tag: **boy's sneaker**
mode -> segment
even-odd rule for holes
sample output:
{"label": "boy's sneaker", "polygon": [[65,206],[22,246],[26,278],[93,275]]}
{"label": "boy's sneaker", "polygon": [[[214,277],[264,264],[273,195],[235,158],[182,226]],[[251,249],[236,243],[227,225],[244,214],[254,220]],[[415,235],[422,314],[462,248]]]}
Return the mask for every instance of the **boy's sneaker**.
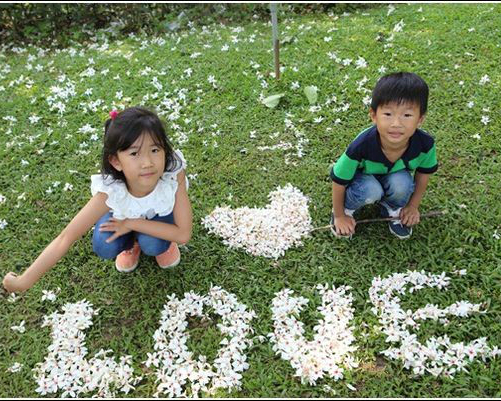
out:
{"label": "boy's sneaker", "polygon": [[132,272],[137,267],[141,250],[137,241],[135,241],[133,247],[133,248],[124,251],[119,254],[116,258],[115,264],[117,271],[125,273]]}
{"label": "boy's sneaker", "polygon": [[[412,227],[402,224],[400,220],[393,220],[388,222],[389,231],[399,239],[405,239],[409,238],[412,234]],[[391,217],[387,209],[383,206],[381,206],[381,213],[382,217]]]}
{"label": "boy's sneaker", "polygon": [[335,223],[335,219],[334,212],[331,212],[330,225],[331,225],[330,229],[336,238],[341,238],[352,239],[352,234],[348,235],[341,235],[336,232]]}
{"label": "boy's sneaker", "polygon": [[164,269],[177,266],[180,262],[180,252],[177,243],[171,242],[169,248],[164,252],[156,256],[156,260],[160,268]]}

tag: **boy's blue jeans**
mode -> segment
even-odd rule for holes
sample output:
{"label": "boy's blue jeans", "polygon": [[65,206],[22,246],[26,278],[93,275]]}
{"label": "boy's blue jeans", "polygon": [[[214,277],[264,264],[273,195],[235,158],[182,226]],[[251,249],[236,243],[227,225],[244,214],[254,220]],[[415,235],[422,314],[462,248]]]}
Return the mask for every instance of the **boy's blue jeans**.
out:
{"label": "boy's blue jeans", "polygon": [[408,170],[402,170],[397,172],[385,175],[373,175],[357,172],[353,180],[347,187],[345,193],[345,210],[354,211],[367,204],[378,202],[388,210],[390,216],[398,217],[399,210],[406,205],[414,191],[415,187],[414,179]]}
{"label": "boy's blue jeans", "polygon": [[[115,240],[107,244],[106,240],[114,234],[114,232],[100,232],[99,227],[111,218],[112,214],[108,212],[99,219],[95,226],[92,240],[94,252],[100,257],[104,259],[113,259],[124,250],[132,249],[135,237],[143,253],[152,256],[156,256],[166,251],[169,247],[171,242],[141,233],[132,231],[115,239]],[[172,213],[161,217],[157,215],[150,220],[163,222],[173,224],[175,220]]]}

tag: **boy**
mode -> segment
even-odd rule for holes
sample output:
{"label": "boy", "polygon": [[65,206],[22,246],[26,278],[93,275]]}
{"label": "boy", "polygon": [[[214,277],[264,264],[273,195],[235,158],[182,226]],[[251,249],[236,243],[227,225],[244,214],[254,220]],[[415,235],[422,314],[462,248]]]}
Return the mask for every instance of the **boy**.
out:
{"label": "boy", "polygon": [[[352,214],[363,205],[379,202],[381,206],[381,212],[384,217],[396,217],[400,220],[389,221],[390,232],[401,239],[409,238],[412,233],[412,226],[420,222],[419,206],[427,186],[430,175],[437,170],[436,150],[433,138],[429,134],[417,128],[424,122],[427,106],[429,89],[425,81],[416,74],[404,72],[385,75],[377,83],[373,91],[370,112],[370,117],[375,125],[361,132],[348,147],[331,169],[333,210],[331,217],[331,229],[336,237],[343,236],[351,237],[355,230],[356,222]],[[414,178],[410,175],[415,171]]]}

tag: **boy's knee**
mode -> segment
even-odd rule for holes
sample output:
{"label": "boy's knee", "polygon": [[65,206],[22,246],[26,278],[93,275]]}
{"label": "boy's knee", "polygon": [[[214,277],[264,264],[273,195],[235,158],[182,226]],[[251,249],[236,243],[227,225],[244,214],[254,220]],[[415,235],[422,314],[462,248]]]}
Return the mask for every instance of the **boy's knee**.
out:
{"label": "boy's knee", "polygon": [[384,193],[383,189],[380,184],[376,181],[374,182],[368,182],[365,189],[365,202],[366,204],[370,204],[374,203],[378,201],[383,197]]}
{"label": "boy's knee", "polygon": [[392,176],[388,182],[389,186],[389,190],[395,197],[402,198],[408,196],[414,192],[415,183],[411,175],[406,171],[402,173],[396,173]]}

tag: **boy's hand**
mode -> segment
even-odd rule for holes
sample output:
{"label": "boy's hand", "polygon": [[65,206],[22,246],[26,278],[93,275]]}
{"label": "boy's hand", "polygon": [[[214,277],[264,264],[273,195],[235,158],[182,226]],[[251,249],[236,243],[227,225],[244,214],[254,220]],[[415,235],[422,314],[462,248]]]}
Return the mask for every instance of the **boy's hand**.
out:
{"label": "boy's hand", "polygon": [[113,241],[117,238],[132,231],[126,227],[127,219],[121,220],[112,217],[105,223],[101,224],[99,231],[114,232],[114,234],[107,239],[106,242],[109,243]]}
{"label": "boy's hand", "polygon": [[335,222],[336,233],[339,235],[343,235],[348,236],[354,234],[355,232],[356,221],[353,217],[344,215],[345,216],[335,217],[334,223]]}
{"label": "boy's hand", "polygon": [[5,275],[5,276],[2,283],[5,289],[9,292],[22,292],[28,289],[22,278],[23,277],[18,277],[15,273],[11,272],[10,272]]}
{"label": "boy's hand", "polygon": [[400,212],[400,216],[399,216],[402,223],[407,226],[411,226],[419,223],[420,221],[420,214],[418,208],[408,205],[403,208],[402,208]]}

